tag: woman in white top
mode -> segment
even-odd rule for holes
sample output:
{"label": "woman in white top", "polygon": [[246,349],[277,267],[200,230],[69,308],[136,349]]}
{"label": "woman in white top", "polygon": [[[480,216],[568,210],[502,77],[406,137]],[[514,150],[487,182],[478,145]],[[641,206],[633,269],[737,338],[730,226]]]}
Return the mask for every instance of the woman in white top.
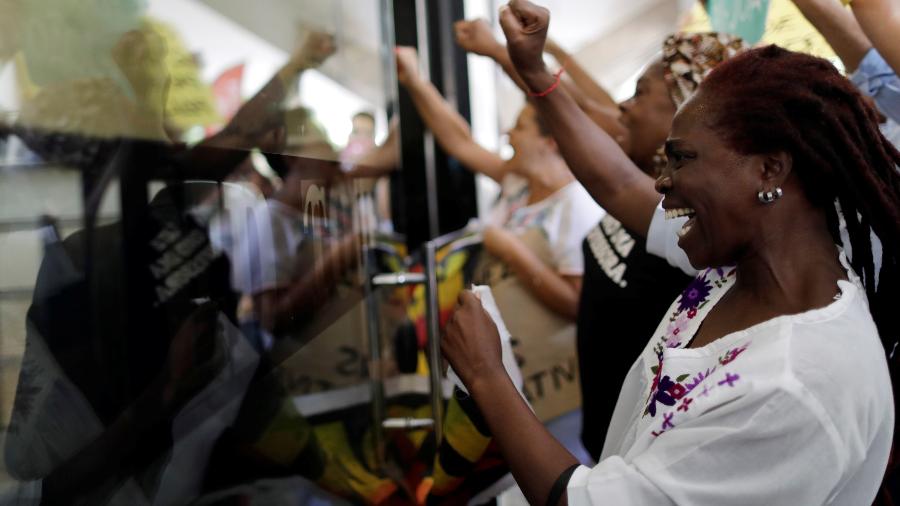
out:
{"label": "woman in white top", "polygon": [[[430,82],[419,75],[416,50],[409,47],[397,47],[396,52],[399,81],[409,93],[421,118],[443,148],[468,169],[484,174],[502,185],[500,200],[489,217],[484,233],[484,248],[509,266],[536,298],[563,317],[574,320],[577,313],[583,267],[580,245],[585,236],[604,213],[569,170],[546,126],[531,105],[526,105],[521,111],[513,128],[508,132],[509,143],[516,153],[508,161],[479,145],[473,138],[466,122],[442,97]],[[552,257],[549,266],[516,235],[525,228],[536,228],[547,240]]]}
{"label": "woman in white top", "polygon": [[[886,308],[896,294],[900,213],[900,155],[878,132],[875,112],[827,61],[769,46],[737,56],[717,67],[676,115],[667,145],[668,167],[655,184],[632,164],[612,139],[593,125],[567,94],[552,92],[536,103],[574,173],[605,208],[630,229],[648,232],[648,244],[660,244],[674,262],[680,249],[664,245],[676,242],[700,274],[673,304],[622,385],[600,463],[591,470],[582,466],[544,430],[520,398],[503,370],[494,326],[471,293],[464,293],[442,344],[445,354],[475,400],[526,497],[534,504],[767,504],[871,504],[882,481],[893,437],[894,407],[884,345],[892,349],[899,319]],[[524,0],[514,0],[500,13],[510,55],[521,77],[532,90],[546,90],[557,82],[540,61],[550,13]],[[839,220],[845,219],[854,261],[848,262],[840,248]],[[872,257],[870,232],[883,242],[880,273]]]}

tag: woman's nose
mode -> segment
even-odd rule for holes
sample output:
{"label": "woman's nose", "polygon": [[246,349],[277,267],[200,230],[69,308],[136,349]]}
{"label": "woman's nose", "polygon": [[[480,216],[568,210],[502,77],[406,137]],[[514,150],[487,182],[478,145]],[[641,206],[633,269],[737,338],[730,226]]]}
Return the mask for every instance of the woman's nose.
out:
{"label": "woman's nose", "polygon": [[655,188],[658,193],[665,195],[671,190],[672,186],[672,180],[669,172],[665,168],[662,174],[658,177],[655,183]]}

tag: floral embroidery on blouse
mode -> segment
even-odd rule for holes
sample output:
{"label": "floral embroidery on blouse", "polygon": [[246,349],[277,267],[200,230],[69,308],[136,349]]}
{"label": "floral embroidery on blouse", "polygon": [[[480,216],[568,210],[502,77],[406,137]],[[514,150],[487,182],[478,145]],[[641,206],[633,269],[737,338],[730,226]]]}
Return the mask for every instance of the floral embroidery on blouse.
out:
{"label": "floral embroidery on blouse", "polygon": [[685,312],[691,309],[696,309],[699,305],[707,300],[711,292],[712,286],[706,277],[709,270],[707,272],[691,281],[687,288],[682,293],[678,303],[678,312]]}
{"label": "floral embroidery on blouse", "polygon": [[749,344],[748,342],[742,346],[729,350],[722,356],[718,360],[720,364],[724,366],[733,361],[742,353],[748,348]]}
{"label": "floral embroidery on blouse", "polygon": [[678,316],[668,324],[666,331],[666,335],[669,338],[665,340],[665,346],[668,348],[676,348],[681,346],[681,339],[690,322],[690,318],[688,314],[683,312],[678,314]]}
{"label": "floral embroidery on blouse", "polygon": [[[736,271],[734,267],[708,269],[692,281],[682,293],[673,312],[670,316],[665,331],[653,348],[657,357],[657,364],[651,367],[651,373],[655,376],[651,384],[644,415],[656,416],[657,403],[667,406],[674,406],[679,400],[696,387],[708,376],[714,372],[716,367],[693,374],[684,374],[674,378],[663,374],[664,350],[681,347],[689,341],[692,327],[695,332],[699,322],[694,320],[698,313],[707,303],[714,290],[721,290],[732,281]],[[717,360],[723,366],[735,360],[749,345],[745,345],[728,351]],[[688,409],[685,405],[684,412]]]}
{"label": "floral embroidery on blouse", "polygon": [[[668,375],[662,375],[663,358],[662,354],[658,354],[658,365],[651,368],[655,375],[651,387],[647,405],[642,416],[650,415],[655,418],[657,409],[657,403],[667,406],[673,406],[680,400],[699,386],[718,369],[718,365],[693,374],[684,374],[677,376],[674,380]],[[740,346],[727,350],[722,356],[718,357],[719,366],[725,366],[732,362],[749,347],[750,341]],[[704,396],[713,388],[705,388]],[[684,409],[678,408],[682,411],[687,411],[687,405]],[[726,377],[732,374],[726,373]]]}
{"label": "floral embroidery on blouse", "polygon": [[690,406],[696,398],[706,397],[715,390],[721,388],[734,388],[742,379],[740,375],[736,373],[726,372],[724,377],[719,381],[704,385],[703,389],[694,397],[684,396],[675,411],[671,410],[663,413],[663,417],[658,431],[651,431],[652,437],[657,437],[667,431],[675,428],[677,420],[690,410]]}

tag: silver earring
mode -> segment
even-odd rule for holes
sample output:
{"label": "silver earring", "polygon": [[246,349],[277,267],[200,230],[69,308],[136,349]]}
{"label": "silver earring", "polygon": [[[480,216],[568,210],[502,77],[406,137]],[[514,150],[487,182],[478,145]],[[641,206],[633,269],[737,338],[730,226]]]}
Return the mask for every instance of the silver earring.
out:
{"label": "silver earring", "polygon": [[784,193],[780,187],[776,187],[773,191],[759,191],[757,195],[759,201],[764,204],[769,204],[782,197]]}

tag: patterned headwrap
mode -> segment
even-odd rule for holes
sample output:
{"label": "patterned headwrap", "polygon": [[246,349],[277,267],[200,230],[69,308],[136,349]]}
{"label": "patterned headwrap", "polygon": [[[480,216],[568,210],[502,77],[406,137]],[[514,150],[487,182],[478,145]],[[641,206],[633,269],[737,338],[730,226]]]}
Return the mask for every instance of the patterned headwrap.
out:
{"label": "patterned headwrap", "polygon": [[[664,65],[664,77],[671,97],[676,107],[680,107],[696,90],[700,83],[716,65],[749,48],[740,37],[714,32],[705,33],[678,33],[670,35],[663,44],[662,60]],[[653,159],[655,174],[659,174],[666,165],[666,159],[663,147],[659,147]]]}
{"label": "patterned headwrap", "polygon": [[668,36],[663,45],[662,60],[664,64],[664,76],[672,99],[676,106],[680,107],[696,90],[703,78],[718,64],[748,48],[740,37],[714,32],[689,34],[679,33]]}

